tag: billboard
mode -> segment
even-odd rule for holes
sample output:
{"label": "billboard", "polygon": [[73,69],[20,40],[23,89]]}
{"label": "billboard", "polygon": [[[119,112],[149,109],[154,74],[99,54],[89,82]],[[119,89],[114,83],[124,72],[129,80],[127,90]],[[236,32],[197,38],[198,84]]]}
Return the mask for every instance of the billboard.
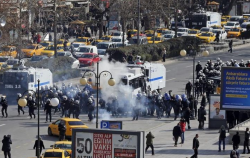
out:
{"label": "billboard", "polygon": [[210,107],[209,109],[210,119],[218,119],[223,120],[221,119],[226,119],[226,112],[225,110],[221,110],[220,107],[220,95],[211,95],[210,98]]}
{"label": "billboard", "polygon": [[84,129],[73,129],[72,142],[72,157],[70,158],[144,158],[144,132],[119,131],[117,130],[106,130]]}
{"label": "billboard", "polygon": [[100,126],[101,124],[101,129],[113,129],[122,130],[122,121],[114,121],[102,120]]}
{"label": "billboard", "polygon": [[248,68],[228,67],[222,67],[221,80],[221,109],[230,110],[246,110],[250,109],[250,69]]}

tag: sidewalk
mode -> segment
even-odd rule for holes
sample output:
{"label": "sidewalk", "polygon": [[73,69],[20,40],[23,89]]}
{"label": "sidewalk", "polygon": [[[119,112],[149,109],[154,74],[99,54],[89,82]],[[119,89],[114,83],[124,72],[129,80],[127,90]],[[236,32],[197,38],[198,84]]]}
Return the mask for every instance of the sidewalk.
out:
{"label": "sidewalk", "polygon": [[[186,129],[185,136],[185,140],[184,144],[180,144],[176,147],[174,147],[174,143],[172,133],[173,127],[179,122],[179,118],[178,121],[174,121],[168,122],[170,121],[164,121],[164,124],[159,127],[154,128],[149,130],[144,134],[147,134],[150,130],[155,137],[154,141],[155,153],[154,157],[151,155],[151,151],[150,147],[145,155],[145,158],[152,158],[150,157],[159,158],[164,158],[162,157],[172,158],[176,157],[177,158],[184,158],[189,157],[193,155],[192,144],[193,139],[195,135],[195,134],[199,134],[199,138],[200,146],[198,152],[198,157],[201,158],[229,158],[230,153],[233,149],[231,144],[228,144],[229,140],[228,141],[228,136],[229,134],[227,132],[226,145],[226,150],[224,151],[218,152],[218,144],[219,130],[209,130],[208,127],[208,121],[205,122],[205,130],[198,130],[198,121],[196,120],[191,120],[191,129],[190,130]],[[250,156],[249,154],[243,154],[245,155],[240,155],[240,156],[241,158],[245,158]],[[240,146],[239,149],[240,154],[242,153],[243,146]],[[179,143],[182,141],[179,137]],[[241,138],[241,141],[243,141],[243,138]]]}

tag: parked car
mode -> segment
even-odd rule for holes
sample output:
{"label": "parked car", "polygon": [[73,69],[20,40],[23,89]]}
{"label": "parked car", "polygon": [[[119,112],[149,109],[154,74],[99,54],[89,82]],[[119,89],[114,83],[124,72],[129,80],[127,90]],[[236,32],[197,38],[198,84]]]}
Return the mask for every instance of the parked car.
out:
{"label": "parked car", "polygon": [[25,48],[20,50],[23,52],[26,57],[31,57],[35,55],[41,55],[41,52],[45,49],[42,45],[38,44],[31,44],[33,45],[29,45]]}
{"label": "parked car", "polygon": [[242,29],[240,28],[233,28],[229,30],[227,34],[227,38],[239,38],[241,35]]}
{"label": "parked car", "polygon": [[4,46],[0,48],[0,56],[11,56],[15,58],[17,57],[17,53],[16,48],[15,46]]}
{"label": "parked car", "polygon": [[81,47],[85,46],[85,44],[83,43],[73,43],[72,45],[74,46],[74,50],[77,51],[78,48]]}
{"label": "parked car", "polygon": [[202,32],[204,33],[200,33],[198,36],[198,38],[200,38],[203,43],[209,43],[215,41],[215,37],[216,38],[214,34],[215,33],[209,32]]}
{"label": "parked car", "polygon": [[200,30],[196,29],[192,29],[188,30],[188,36],[196,36],[196,37],[200,34]]}
{"label": "parked car", "polygon": [[177,36],[181,37],[179,36],[184,36],[188,35],[188,30],[190,29],[186,28],[178,28],[177,30],[177,34],[180,34]]}
{"label": "parked car", "polygon": [[208,32],[212,32],[213,28],[203,27],[200,29],[201,34],[202,33],[204,32],[204,33]]}
{"label": "parked car", "polygon": [[[116,44],[123,43],[122,40],[123,37],[113,37],[112,40],[112,42]],[[129,42],[128,41],[128,39],[127,41],[125,37],[124,40],[124,44]]]}
{"label": "parked car", "polygon": [[70,51],[58,51],[57,54],[57,56],[64,56],[73,57],[73,56]]}
{"label": "parked car", "polygon": [[78,59],[80,63],[80,67],[84,67],[95,66],[93,65],[101,60],[101,58],[97,55],[99,54],[91,53],[86,53],[84,54],[79,58]]}
{"label": "parked car", "polygon": [[82,55],[86,53],[91,53],[98,54],[97,47],[96,46],[86,45],[88,46],[79,47],[75,54],[76,57],[78,58]]}

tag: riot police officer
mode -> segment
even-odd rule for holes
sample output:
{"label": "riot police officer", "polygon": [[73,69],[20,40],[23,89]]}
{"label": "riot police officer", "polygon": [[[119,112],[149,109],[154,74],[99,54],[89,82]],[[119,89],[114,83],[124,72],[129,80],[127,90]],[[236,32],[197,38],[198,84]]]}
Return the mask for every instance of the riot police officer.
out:
{"label": "riot police officer", "polygon": [[87,104],[88,109],[88,113],[89,121],[92,121],[93,119],[93,112],[95,108],[93,102],[94,101],[90,98],[89,97]]}
{"label": "riot police officer", "polygon": [[75,118],[75,114],[74,111],[75,113],[74,102],[74,98],[71,98],[69,102],[69,112],[68,116],[70,119],[71,114],[73,114],[73,118]]}
{"label": "riot police officer", "polygon": [[62,113],[61,117],[63,117],[65,114],[65,117],[67,117],[68,111],[69,101],[67,99],[67,95],[66,97],[64,94],[63,99],[61,103]]}
{"label": "riot police officer", "polygon": [[29,108],[29,113],[30,119],[32,119],[32,115],[33,115],[35,119],[34,109],[35,111],[35,102],[30,95],[28,98],[27,105]]}
{"label": "riot police officer", "polygon": [[5,114],[6,119],[8,116],[7,110],[8,106],[8,102],[7,101],[6,96],[2,96],[1,98],[1,102],[0,103],[2,106],[2,111],[1,109],[2,113],[2,117],[4,117],[4,112]]}
{"label": "riot police officer", "polygon": [[51,111],[52,107],[50,103],[50,101],[48,98],[47,101],[46,101],[44,110],[46,113],[46,122],[45,123],[49,122],[48,121],[48,116],[49,114],[50,123],[51,121]]}
{"label": "riot police officer", "polygon": [[75,118],[79,119],[80,111],[80,101],[79,100],[75,100],[74,107]]}
{"label": "riot police officer", "polygon": [[[24,113],[25,113],[22,107],[18,104],[18,115],[20,115],[20,111],[22,111],[24,115]],[[19,100],[19,98],[20,100],[22,96],[19,92],[17,95],[17,104]]]}

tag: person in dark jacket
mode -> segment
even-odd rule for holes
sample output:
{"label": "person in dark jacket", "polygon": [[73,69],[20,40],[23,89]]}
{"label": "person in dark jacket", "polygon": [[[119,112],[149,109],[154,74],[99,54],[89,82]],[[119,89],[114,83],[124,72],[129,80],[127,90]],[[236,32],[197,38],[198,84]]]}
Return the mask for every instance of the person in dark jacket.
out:
{"label": "person in dark jacket", "polygon": [[10,144],[12,144],[11,137],[10,135],[4,135],[2,142],[2,150],[4,154],[5,158],[11,158],[11,152],[10,154],[11,148]]}
{"label": "person in dark jacket", "polygon": [[154,151],[153,140],[155,138],[151,132],[149,132],[146,136],[146,147],[145,152],[147,152],[148,148],[151,147],[152,151],[152,155],[154,155]]}
{"label": "person in dark jacket", "polygon": [[202,129],[204,129],[204,122],[206,119],[205,114],[206,116],[206,112],[203,106],[201,106],[198,111],[198,115],[199,127],[197,128]]}
{"label": "person in dark jacket", "polygon": [[201,66],[200,62],[199,60],[196,66],[196,75],[198,76],[200,70],[202,70],[202,64]]}
{"label": "person in dark jacket", "polygon": [[185,116],[183,116],[185,120],[188,125],[188,129],[191,129],[190,123],[191,111],[189,107],[185,110],[184,115]]}
{"label": "person in dark jacket", "polygon": [[190,157],[193,158],[197,158],[198,156],[198,154],[199,142],[198,137],[199,137],[197,133],[193,140],[193,145],[194,155]]}
{"label": "person in dark jacket", "polygon": [[49,35],[49,41],[52,42],[52,36],[50,32]]}
{"label": "person in dark jacket", "polygon": [[35,119],[34,109],[35,111],[35,102],[32,98],[31,96],[29,97],[28,98],[27,105],[29,108],[29,113],[30,119],[32,119],[32,115],[33,115]]}
{"label": "person in dark jacket", "polygon": [[8,102],[7,101],[6,96],[2,96],[1,98],[0,105],[2,105],[2,111],[1,109],[2,115],[3,118],[4,116],[4,112],[5,114],[6,119],[8,116],[7,110],[8,106]]}
{"label": "person in dark jacket", "polygon": [[38,140],[36,140],[34,145],[33,148],[34,149],[36,150],[36,156],[40,155],[38,156],[40,156],[42,152],[42,149],[46,149],[45,148],[43,141],[41,137],[39,137],[40,139],[40,144],[39,149],[40,147],[40,151],[38,154]]}
{"label": "person in dark jacket", "polygon": [[240,136],[238,130],[236,133],[232,138],[233,146],[233,150],[234,150],[238,149],[240,142]]}
{"label": "person in dark jacket", "polygon": [[188,83],[186,85],[185,90],[188,98],[190,98],[191,94],[191,89],[192,91],[193,86],[191,82],[192,81],[188,81]]}
{"label": "person in dark jacket", "polygon": [[243,153],[241,154],[245,154],[245,151],[247,147],[248,153],[250,153],[249,146],[249,128],[246,128],[245,135],[244,144]]}
{"label": "person in dark jacket", "polygon": [[206,96],[204,95],[202,95],[201,103],[201,107],[202,105],[205,109],[206,105]]}
{"label": "person in dark jacket", "polygon": [[59,132],[59,141],[61,141],[65,139],[66,127],[64,121],[61,121],[58,126]]}
{"label": "person in dark jacket", "polygon": [[225,150],[225,145],[226,131],[224,125],[222,125],[219,132],[220,133],[219,136],[219,151],[218,152],[222,151],[221,150],[221,142],[223,142],[223,150]]}
{"label": "person in dark jacket", "polygon": [[233,40],[230,40],[229,44],[229,48],[228,52],[232,53]]}
{"label": "person in dark jacket", "polygon": [[180,124],[178,123],[173,129],[173,135],[175,143],[175,145],[173,146],[177,147],[178,138],[181,136],[182,132],[181,127],[180,129]]}
{"label": "person in dark jacket", "polygon": [[47,99],[44,109],[44,110],[46,113],[46,122],[45,123],[49,122],[48,121],[48,115],[51,123],[51,111],[52,107],[50,103],[50,101],[51,100]]}

